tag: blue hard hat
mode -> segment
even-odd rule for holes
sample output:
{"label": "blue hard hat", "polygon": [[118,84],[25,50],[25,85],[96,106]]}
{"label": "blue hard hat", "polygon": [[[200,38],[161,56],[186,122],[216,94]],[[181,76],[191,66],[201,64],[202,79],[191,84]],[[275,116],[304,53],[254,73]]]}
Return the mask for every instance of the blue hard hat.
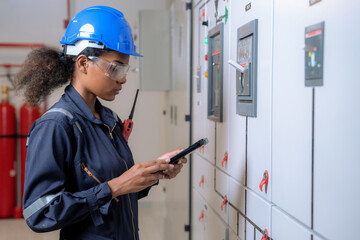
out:
{"label": "blue hard hat", "polygon": [[130,26],[124,17],[123,13],[113,8],[105,6],[94,6],[85,9],[76,14],[69,23],[64,36],[60,42],[65,45],[65,54],[72,55],[77,55],[87,47],[100,48],[108,48],[125,54],[142,57],[144,56],[137,54]]}

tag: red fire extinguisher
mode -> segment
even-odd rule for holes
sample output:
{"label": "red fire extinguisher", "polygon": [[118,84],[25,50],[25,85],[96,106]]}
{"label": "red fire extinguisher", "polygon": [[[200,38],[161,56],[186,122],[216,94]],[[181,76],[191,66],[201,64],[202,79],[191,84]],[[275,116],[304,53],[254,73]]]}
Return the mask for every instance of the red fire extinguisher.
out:
{"label": "red fire extinguisher", "polygon": [[19,199],[20,205],[21,206],[16,207],[14,211],[14,217],[17,218],[22,218],[22,203],[24,188],[25,173],[26,151],[26,146],[27,136],[30,129],[35,120],[39,118],[41,115],[40,107],[38,106],[31,106],[28,102],[24,103],[20,109],[20,159],[21,192],[21,199]]}
{"label": "red fire extinguisher", "polygon": [[2,90],[2,100],[0,104],[0,157],[1,155],[0,165],[0,218],[7,218],[13,216],[13,211],[15,204],[15,192],[16,188],[15,184],[16,182],[15,174],[16,152],[16,124],[15,109],[8,101],[8,87],[3,85]]}

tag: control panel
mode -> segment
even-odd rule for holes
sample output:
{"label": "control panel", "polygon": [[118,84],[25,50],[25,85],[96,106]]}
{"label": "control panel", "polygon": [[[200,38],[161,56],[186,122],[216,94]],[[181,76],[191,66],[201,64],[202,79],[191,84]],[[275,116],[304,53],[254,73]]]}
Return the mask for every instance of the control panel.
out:
{"label": "control panel", "polygon": [[325,23],[323,22],[316,24],[305,28],[305,86],[323,86],[323,65],[324,43],[324,27]]}
{"label": "control panel", "polygon": [[222,122],[223,95],[223,23],[220,23],[209,31],[208,36],[208,119],[217,122]]}
{"label": "control panel", "polygon": [[238,28],[237,33],[237,63],[228,62],[232,65],[236,67],[236,79],[237,107],[237,114],[245,116],[256,117],[257,115],[257,47],[257,34],[258,20],[256,19]]}

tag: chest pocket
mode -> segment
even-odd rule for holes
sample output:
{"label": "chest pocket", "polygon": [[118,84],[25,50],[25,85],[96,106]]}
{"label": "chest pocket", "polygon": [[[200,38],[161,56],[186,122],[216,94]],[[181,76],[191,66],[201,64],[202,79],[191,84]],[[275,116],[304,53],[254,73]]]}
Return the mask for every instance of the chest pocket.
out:
{"label": "chest pocket", "polygon": [[[74,123],[79,132],[78,134],[83,134],[83,131],[79,123],[72,113],[65,109],[61,108],[53,108],[49,110],[43,115],[50,113],[56,112],[61,113],[65,115],[69,118],[70,121],[68,122],[72,125]],[[88,176],[88,177],[93,179],[96,183],[100,184],[102,183],[96,175],[96,173],[92,170],[89,169],[84,162],[80,162],[82,171],[86,173]],[[118,119],[117,115],[113,111],[113,115],[115,119]],[[118,202],[119,202],[118,198],[113,198]]]}

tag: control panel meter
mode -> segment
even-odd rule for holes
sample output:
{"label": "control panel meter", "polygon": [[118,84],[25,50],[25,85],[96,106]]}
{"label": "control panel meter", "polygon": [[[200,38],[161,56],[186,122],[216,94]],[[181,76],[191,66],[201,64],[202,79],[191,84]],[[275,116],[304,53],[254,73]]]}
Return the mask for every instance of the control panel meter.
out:
{"label": "control panel meter", "polygon": [[324,43],[324,22],[322,22],[305,28],[305,86],[323,86],[323,65]]}
{"label": "control panel meter", "polygon": [[245,116],[256,117],[257,113],[257,34],[258,20],[256,19],[238,28],[237,33],[237,63],[231,64],[237,68],[236,75],[236,86],[237,114]]}
{"label": "control panel meter", "polygon": [[208,119],[217,122],[222,122],[223,94],[223,23],[220,24],[211,29],[208,34]]}

